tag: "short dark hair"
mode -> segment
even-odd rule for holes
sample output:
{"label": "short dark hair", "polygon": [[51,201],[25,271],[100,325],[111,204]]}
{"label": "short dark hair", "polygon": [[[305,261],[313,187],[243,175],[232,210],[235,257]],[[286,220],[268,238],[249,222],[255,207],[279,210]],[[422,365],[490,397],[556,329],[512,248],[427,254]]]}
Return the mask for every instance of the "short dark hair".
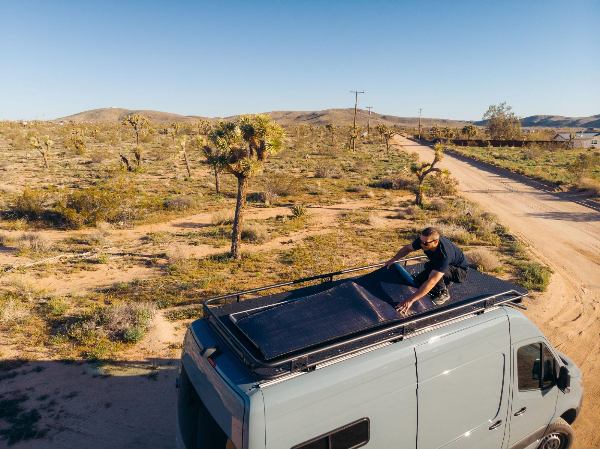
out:
{"label": "short dark hair", "polygon": [[429,237],[433,235],[436,235],[441,236],[441,232],[437,228],[433,227],[428,227],[424,229],[423,230],[421,233],[422,236]]}

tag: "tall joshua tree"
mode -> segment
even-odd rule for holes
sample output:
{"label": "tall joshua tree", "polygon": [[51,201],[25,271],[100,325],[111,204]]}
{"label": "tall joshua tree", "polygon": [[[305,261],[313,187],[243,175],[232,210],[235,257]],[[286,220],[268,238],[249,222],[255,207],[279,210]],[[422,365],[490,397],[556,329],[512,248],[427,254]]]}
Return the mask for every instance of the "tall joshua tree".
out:
{"label": "tall joshua tree", "polygon": [[335,147],[335,143],[334,139],[335,133],[335,125],[331,123],[329,123],[325,125],[325,127],[330,134],[331,140],[331,146],[334,147]]}
{"label": "tall joshua tree", "polygon": [[417,176],[418,182],[416,191],[415,204],[419,206],[423,205],[425,186],[424,188],[424,183],[428,175],[434,172],[442,172],[442,170],[436,166],[443,158],[443,152],[444,148],[442,144],[438,143],[434,146],[434,158],[431,163],[421,162],[423,163],[417,162],[413,163],[410,170]]}
{"label": "tall joshua tree", "polygon": [[41,140],[34,136],[30,137],[29,141],[31,146],[40,153],[43,159],[45,169],[48,169],[49,167],[48,157],[50,149],[54,143],[49,137],[50,136],[46,135],[41,138]]}
{"label": "tall joshua tree", "polygon": [[188,136],[186,135],[182,135],[178,140],[178,144],[181,150],[188,175],[188,179],[191,179],[192,176],[189,162],[186,149],[187,147],[188,140]]}
{"label": "tall joshua tree", "polygon": [[283,128],[274,122],[266,115],[247,115],[241,117],[238,123],[226,122],[220,122],[209,135],[209,142],[221,152],[224,168],[237,178],[238,188],[232,234],[231,257],[235,259],[241,259],[240,246],[241,235],[246,204],[246,197],[249,178],[260,170],[264,162],[269,156],[278,152],[283,145],[284,133]]}
{"label": "tall joshua tree", "polygon": [[150,127],[148,119],[144,115],[138,114],[129,114],[122,122],[123,125],[132,127],[134,131],[136,139],[136,146],[139,146],[139,141],[140,133],[144,130],[148,129]]}
{"label": "tall joshua tree", "polygon": [[380,124],[376,126],[377,131],[380,133],[383,138],[386,145],[386,152],[389,156],[389,146],[391,138],[396,134],[396,130],[387,126],[384,124]]}

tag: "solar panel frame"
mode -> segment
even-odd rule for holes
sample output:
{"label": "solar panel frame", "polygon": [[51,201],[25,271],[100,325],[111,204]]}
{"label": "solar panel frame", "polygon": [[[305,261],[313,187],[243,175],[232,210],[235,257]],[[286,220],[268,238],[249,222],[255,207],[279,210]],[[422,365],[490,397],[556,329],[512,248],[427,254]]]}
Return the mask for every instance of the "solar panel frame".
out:
{"label": "solar panel frame", "polygon": [[[361,278],[357,277],[335,280],[335,276],[381,267],[383,263],[372,265],[320,275],[242,292],[238,292],[210,299],[204,302],[204,309],[209,322],[220,337],[237,356],[260,377],[266,379],[274,378],[293,372],[312,369],[318,364],[384,342],[400,340],[412,332],[464,316],[482,313],[486,310],[504,303],[520,301],[527,294],[526,290],[502,280],[477,272],[475,282],[468,284],[454,284],[464,293],[472,297],[438,307],[433,307],[411,316],[387,322],[367,330],[354,333],[268,360],[264,356],[252,341],[237,326],[231,315],[235,316],[295,300],[300,300],[307,295],[327,289],[339,284]],[[211,305],[224,300],[239,299],[243,295],[280,287],[324,279],[325,283],[307,286],[275,294],[252,298],[247,301],[222,304],[218,308]],[[419,270],[423,265],[417,265],[407,268],[413,273]],[[506,286],[506,291],[497,291]],[[494,294],[488,294],[491,290]]]}

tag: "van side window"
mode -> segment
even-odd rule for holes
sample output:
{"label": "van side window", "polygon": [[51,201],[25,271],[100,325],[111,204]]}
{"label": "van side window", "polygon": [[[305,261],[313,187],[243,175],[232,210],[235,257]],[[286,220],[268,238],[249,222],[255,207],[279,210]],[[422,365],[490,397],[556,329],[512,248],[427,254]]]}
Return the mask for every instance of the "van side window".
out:
{"label": "van side window", "polygon": [[361,447],[368,443],[370,436],[370,423],[368,418],[364,418],[360,420],[342,427],[309,441],[293,447],[292,449],[353,449]]}
{"label": "van side window", "polygon": [[540,389],[541,371],[541,343],[537,343],[524,346],[518,349],[517,354],[518,386],[519,391]]}
{"label": "van side window", "polygon": [[543,371],[542,385],[542,389],[550,388],[555,385],[557,376],[556,369],[556,361],[554,357],[546,345],[542,344],[542,349]]}
{"label": "van side window", "polygon": [[517,354],[518,386],[520,391],[543,389],[549,388],[555,385],[556,377],[556,360],[548,348],[544,344],[538,343],[524,346],[518,349]]}

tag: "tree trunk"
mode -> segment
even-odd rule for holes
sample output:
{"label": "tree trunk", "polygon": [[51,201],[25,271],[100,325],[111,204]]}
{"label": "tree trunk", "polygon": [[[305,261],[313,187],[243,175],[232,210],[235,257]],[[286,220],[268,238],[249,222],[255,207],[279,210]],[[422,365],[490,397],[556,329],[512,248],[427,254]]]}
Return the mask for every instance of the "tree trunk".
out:
{"label": "tree trunk", "polygon": [[231,257],[237,260],[241,258],[240,248],[241,234],[243,222],[243,216],[246,204],[246,194],[248,182],[248,177],[238,176],[238,190],[236,203],[236,207],[233,225],[232,234]]}
{"label": "tree trunk", "polygon": [[192,176],[191,173],[189,162],[187,157],[187,153],[184,149],[183,151],[183,155],[186,167],[186,169],[188,174],[188,178],[191,179]]}
{"label": "tree trunk", "polygon": [[419,178],[416,194],[415,202],[416,206],[417,204],[420,208],[423,204],[424,195],[423,188],[424,178]]}
{"label": "tree trunk", "polygon": [[217,196],[219,193],[220,195],[220,183],[219,174],[218,170],[217,165],[213,165],[214,174],[215,178],[215,186]]}
{"label": "tree trunk", "polygon": [[386,146],[386,153],[388,157],[389,155],[389,139],[386,138],[386,142],[385,140]]}
{"label": "tree trunk", "polygon": [[48,170],[49,166],[47,155],[47,152],[45,151],[40,151],[42,156],[43,156],[44,164],[46,170],[47,168]]}

